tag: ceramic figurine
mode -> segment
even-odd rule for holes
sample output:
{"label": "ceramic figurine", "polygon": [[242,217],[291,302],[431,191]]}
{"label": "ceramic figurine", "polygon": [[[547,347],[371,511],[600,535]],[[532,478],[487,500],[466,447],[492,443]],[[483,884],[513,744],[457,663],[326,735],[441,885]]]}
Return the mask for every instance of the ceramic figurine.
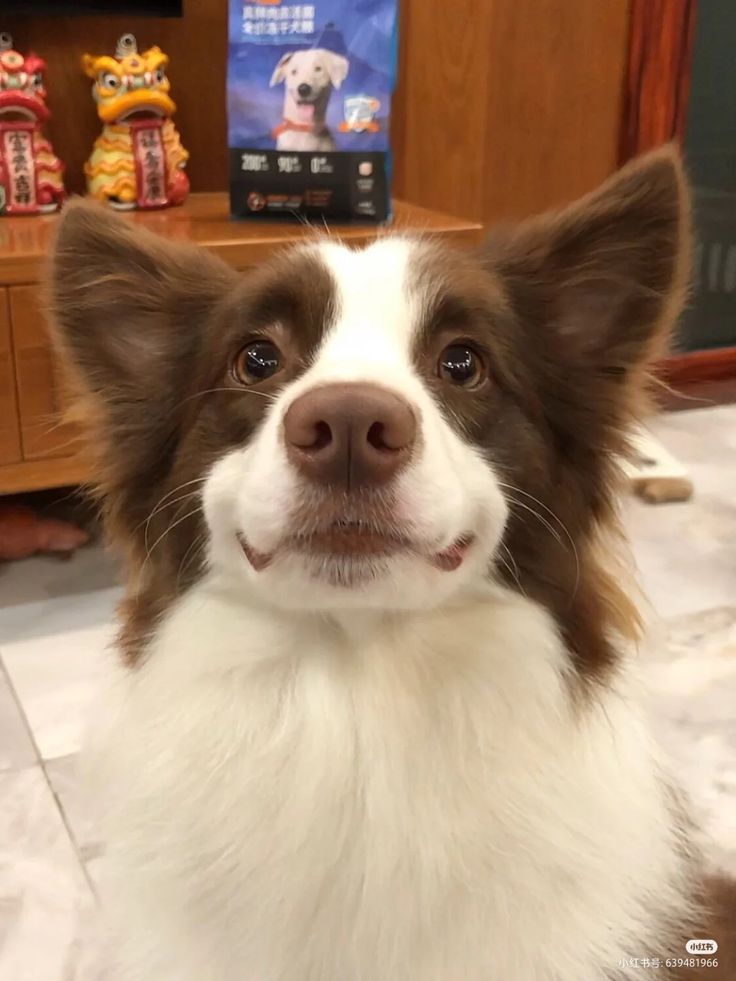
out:
{"label": "ceramic figurine", "polygon": [[127,33],[119,39],[114,57],[85,55],[82,63],[86,74],[94,80],[93,96],[104,127],[85,166],[89,194],[120,210],[159,208],[181,204],[187,196],[189,184],[184,168],[189,155],[184,148],[171,118],[177,108],[169,95],[170,85],[166,73],[169,58],[156,45],[139,54],[135,37]]}
{"label": "ceramic figurine", "polygon": [[0,215],[36,214],[56,211],[65,197],[63,178],[64,166],[55,155],[49,142],[42,133],[41,125],[51,117],[45,101],[46,93],[44,82],[45,62],[35,54],[24,55],[13,49],[13,38],[8,33],[0,33]]}

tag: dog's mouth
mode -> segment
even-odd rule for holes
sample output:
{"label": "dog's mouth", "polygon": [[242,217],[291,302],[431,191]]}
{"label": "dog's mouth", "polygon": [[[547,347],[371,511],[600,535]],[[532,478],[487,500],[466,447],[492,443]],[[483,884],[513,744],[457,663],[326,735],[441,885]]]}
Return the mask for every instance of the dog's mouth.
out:
{"label": "dog's mouth", "polygon": [[296,112],[299,122],[309,123],[314,121],[316,109],[316,96],[313,96],[308,99],[299,98],[295,100]]}
{"label": "dog's mouth", "polygon": [[421,544],[391,526],[382,527],[360,520],[339,519],[327,526],[307,533],[298,533],[285,537],[274,550],[267,552],[258,551],[241,532],[237,536],[242,551],[252,568],[257,572],[264,571],[279,555],[296,554],[317,560],[322,568],[330,563],[343,564],[349,561],[354,568],[362,564],[375,570],[375,560],[384,560],[401,555],[413,555],[429,563],[440,571],[449,572],[457,570],[462,564],[475,539],[471,533],[459,537],[447,548],[436,550]]}
{"label": "dog's mouth", "polygon": [[364,521],[343,519],[335,521],[327,528],[308,534],[297,534],[287,540],[287,546],[299,552],[333,555],[352,555],[359,556],[388,555],[408,549],[410,545],[410,540],[390,528],[378,528]]}

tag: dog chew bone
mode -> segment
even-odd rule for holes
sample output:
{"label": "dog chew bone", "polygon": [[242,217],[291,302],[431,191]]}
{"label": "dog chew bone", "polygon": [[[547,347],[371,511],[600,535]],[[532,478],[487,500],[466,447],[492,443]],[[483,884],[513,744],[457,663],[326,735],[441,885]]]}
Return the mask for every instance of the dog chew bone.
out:
{"label": "dog chew bone", "polygon": [[686,468],[646,429],[638,428],[632,435],[631,441],[633,453],[630,459],[622,459],[621,464],[630,486],[635,494],[650,503],[661,503],[685,501],[693,495],[693,485]]}

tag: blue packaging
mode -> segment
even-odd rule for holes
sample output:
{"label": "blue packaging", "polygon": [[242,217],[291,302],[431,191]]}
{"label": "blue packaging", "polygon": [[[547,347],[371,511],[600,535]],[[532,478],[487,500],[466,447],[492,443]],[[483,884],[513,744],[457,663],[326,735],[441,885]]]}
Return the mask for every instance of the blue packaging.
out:
{"label": "blue packaging", "polygon": [[304,5],[279,0],[229,0],[228,119],[231,214],[238,218],[308,217],[382,222],[390,218],[390,99],[394,87],[397,44],[397,0],[316,0]]}

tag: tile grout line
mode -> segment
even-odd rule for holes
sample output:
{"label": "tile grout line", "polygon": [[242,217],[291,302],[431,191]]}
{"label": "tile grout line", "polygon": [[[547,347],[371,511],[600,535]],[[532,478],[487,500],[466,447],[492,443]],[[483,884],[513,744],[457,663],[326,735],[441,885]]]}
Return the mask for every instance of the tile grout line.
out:
{"label": "tile grout line", "polygon": [[99,902],[99,896],[82,855],[80,847],[60,800],[51,782],[46,766],[46,762],[41,753],[24,707],[12,680],[0,648],[0,675],[5,681],[18,709],[23,724],[26,730],[36,757],[35,765],[39,766],[65,830],[81,871],[95,901]]}

